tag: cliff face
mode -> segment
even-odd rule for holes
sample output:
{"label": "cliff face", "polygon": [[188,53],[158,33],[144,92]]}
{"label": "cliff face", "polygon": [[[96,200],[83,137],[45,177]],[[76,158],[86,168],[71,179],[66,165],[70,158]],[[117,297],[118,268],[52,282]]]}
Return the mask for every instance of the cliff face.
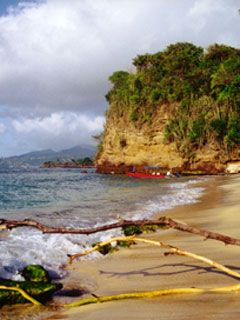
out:
{"label": "cliff face", "polygon": [[137,70],[133,73],[118,70],[109,78],[113,85],[106,97],[109,103],[106,120],[106,124],[96,161],[99,172],[126,172],[136,165],[138,170],[144,170],[143,166],[160,166],[166,170],[185,171],[204,173],[213,173],[224,172],[232,161],[240,160],[240,50],[222,45],[212,45],[206,52],[201,48],[188,43],[178,43],[168,47],[165,51],[150,55],[138,56],[132,61]]}
{"label": "cliff face", "polygon": [[118,117],[113,114],[109,115],[107,119],[102,151],[97,162],[99,166],[105,163],[110,163],[114,165],[126,164],[127,165],[142,165],[146,164],[151,165],[160,165],[168,166],[170,162],[175,164],[175,166],[181,165],[182,160],[174,150],[174,146],[164,144],[164,136],[163,131],[167,118],[167,114],[163,111],[157,114],[151,126],[144,124],[140,127],[136,127],[127,117]]}
{"label": "cliff face", "polygon": [[105,132],[101,151],[98,156],[97,162],[98,170],[105,173],[116,172],[123,173],[128,171],[133,166],[137,166],[140,171],[144,165],[164,167],[165,170],[170,169],[174,171],[198,171],[204,173],[213,173],[224,172],[227,166],[227,161],[239,159],[237,155],[229,157],[228,154],[224,156],[220,149],[215,145],[207,145],[195,151],[191,161],[177,152],[175,142],[170,143],[166,143],[164,132],[169,116],[163,105],[156,114],[151,124],[144,124],[140,127],[136,127],[126,116],[120,118],[110,114],[107,118]]}

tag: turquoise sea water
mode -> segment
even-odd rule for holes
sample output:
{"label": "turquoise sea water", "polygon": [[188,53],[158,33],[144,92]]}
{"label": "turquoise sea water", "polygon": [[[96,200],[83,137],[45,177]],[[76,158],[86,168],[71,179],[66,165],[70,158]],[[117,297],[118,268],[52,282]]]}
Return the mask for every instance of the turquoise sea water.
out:
{"label": "turquoise sea water", "polygon": [[[198,179],[182,178],[151,180],[136,179],[118,175],[100,175],[89,169],[89,174],[83,174],[77,169],[38,169],[28,172],[16,172],[0,173],[0,218],[9,219],[23,219],[28,218],[35,219],[45,224],[57,226],[87,227],[104,224],[123,218],[139,219],[149,217],[155,213],[183,204],[196,202],[203,190],[197,186]],[[43,234],[39,231],[29,228],[18,228],[0,235],[0,276],[18,278],[18,271],[27,264],[34,263],[39,263],[45,266],[54,274],[63,275],[61,265],[67,260],[67,255],[81,251],[85,247],[96,241],[102,240],[115,234],[120,234],[121,230],[114,230],[89,236],[50,234]]]}

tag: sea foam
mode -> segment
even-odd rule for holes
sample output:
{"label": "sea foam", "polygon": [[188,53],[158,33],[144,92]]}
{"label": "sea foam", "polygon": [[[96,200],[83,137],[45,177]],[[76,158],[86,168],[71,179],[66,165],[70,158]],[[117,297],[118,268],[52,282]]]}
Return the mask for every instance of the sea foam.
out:
{"label": "sea foam", "polygon": [[[137,219],[149,218],[154,214],[177,206],[197,202],[204,189],[194,185],[200,181],[199,179],[185,180],[171,180],[152,184],[149,182],[137,182],[130,180],[122,180],[111,178],[111,196],[103,195],[97,201],[93,209],[90,205],[92,201],[87,202],[89,210],[85,216],[81,213],[79,216],[76,211],[80,210],[80,206],[70,210],[66,210],[61,214],[54,212],[48,216],[45,211],[43,215],[45,223],[53,225],[57,225],[66,224],[66,221],[71,221],[71,226],[80,227],[92,226],[107,224],[115,221],[120,218]],[[0,258],[0,277],[16,279],[20,278],[19,270],[22,270],[27,264],[38,264],[42,265],[50,272],[53,277],[63,277],[66,273],[62,267],[66,263],[68,254],[74,254],[85,250],[91,247],[92,243],[101,241],[123,234],[120,229],[111,230],[104,232],[93,234],[89,236],[64,234],[43,234],[38,230],[24,227],[14,229],[10,232],[2,232],[0,238],[1,245]],[[97,251],[84,259],[94,259],[100,256]],[[102,212],[109,210],[109,214],[102,216]],[[132,192],[131,198],[127,198],[128,191]],[[111,210],[115,210],[115,214],[110,213]],[[106,207],[111,201],[111,207]],[[99,215],[97,203],[101,204],[99,207]],[[41,213],[36,216],[41,218]],[[127,192],[127,194],[122,195],[123,192]],[[139,193],[136,199],[136,192]],[[95,213],[91,215],[91,210]],[[84,210],[84,204],[82,206]]]}

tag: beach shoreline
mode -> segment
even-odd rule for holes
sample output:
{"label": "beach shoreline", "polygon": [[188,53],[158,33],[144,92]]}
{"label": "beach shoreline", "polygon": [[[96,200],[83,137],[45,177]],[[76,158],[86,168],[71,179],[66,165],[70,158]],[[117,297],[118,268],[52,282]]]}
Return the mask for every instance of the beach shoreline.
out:
{"label": "beach shoreline", "polygon": [[[163,319],[167,318],[171,320],[180,319],[228,319],[230,313],[234,315],[233,319],[239,318],[237,294],[197,294],[168,296],[149,299],[131,300],[118,301],[72,308],[61,308],[62,305],[95,295],[100,296],[132,292],[139,292],[182,287],[193,287],[206,288],[233,285],[238,283],[238,281],[217,271],[206,265],[191,259],[174,255],[164,256],[165,250],[142,243],[134,246],[94,260],[76,261],[68,267],[69,273],[67,277],[63,279],[64,288],[65,292],[81,292],[85,294],[68,297],[64,295],[57,295],[48,308],[44,307],[37,310],[30,306],[9,307],[3,308],[0,314],[4,319],[27,319],[30,315],[35,319],[47,320],[64,319],[74,320],[81,318],[92,320],[109,319],[119,320],[126,319]],[[164,216],[187,223],[194,226],[226,234],[238,238],[238,225],[240,218],[237,214],[240,208],[239,202],[240,176],[235,176],[217,176],[201,180],[194,186],[205,189],[198,202],[179,206],[157,213],[154,218]],[[238,261],[239,247],[227,246],[220,242],[212,240],[204,241],[202,237],[172,229],[168,229],[153,233],[141,235],[142,237],[167,243],[188,251],[205,256],[232,268],[238,272]]]}
{"label": "beach shoreline", "polygon": [[[164,250],[143,244],[139,244],[129,249],[125,249],[98,260],[75,262],[69,269],[70,273],[66,281],[67,287],[74,287],[77,283],[85,290],[99,296],[131,292],[138,292],[181,287],[197,287],[206,288],[237,284],[237,280],[220,273],[208,266],[185,257],[175,256],[163,256]],[[240,314],[238,308],[238,294],[192,294],[150,299],[129,300],[65,309],[47,319],[69,319],[73,320],[81,318],[88,319],[159,319],[191,319],[228,319],[230,313],[237,319]],[[164,215],[208,230],[220,232],[237,237],[240,218],[237,214],[240,207],[238,200],[240,181],[240,176],[215,177],[207,188],[198,203],[176,207],[165,212],[160,212],[160,216]],[[222,243],[214,240],[203,241],[201,237],[175,230],[169,229],[156,233],[144,235],[144,237],[165,242],[183,249],[208,257],[225,265],[232,266],[233,270],[238,271],[238,261],[239,247],[226,246]],[[86,293],[82,298],[92,296]],[[79,297],[74,300],[82,299]]]}

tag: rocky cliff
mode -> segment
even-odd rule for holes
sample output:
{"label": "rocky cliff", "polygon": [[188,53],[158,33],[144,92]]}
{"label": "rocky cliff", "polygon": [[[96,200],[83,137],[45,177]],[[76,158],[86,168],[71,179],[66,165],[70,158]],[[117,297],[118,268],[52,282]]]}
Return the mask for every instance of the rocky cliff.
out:
{"label": "rocky cliff", "polygon": [[[225,172],[229,164],[240,159],[240,122],[239,113],[240,107],[239,101],[240,79],[239,75],[240,59],[239,49],[231,49],[227,50],[225,46],[213,47],[205,55],[200,49],[189,44],[178,44],[168,48],[165,52],[153,55],[139,56],[135,59],[136,72],[132,74],[121,72],[115,73],[110,79],[114,86],[108,94],[109,108],[107,113],[105,130],[102,137],[97,158],[98,172],[116,172],[121,173],[130,170],[133,165],[141,171],[145,165],[152,166],[159,166],[166,170],[202,173],[216,173]],[[197,50],[199,56],[194,64],[193,60]],[[186,62],[189,57],[189,65],[185,70]],[[174,65],[177,59],[181,66]],[[231,71],[226,68],[231,63]],[[215,87],[211,79],[215,79]],[[186,54],[186,50],[192,51]],[[230,57],[233,53],[234,58]],[[224,72],[220,70],[224,68]]]}
{"label": "rocky cliff", "polygon": [[184,157],[177,151],[175,142],[170,143],[166,143],[164,135],[164,131],[168,120],[168,114],[164,111],[164,107],[161,107],[150,126],[144,123],[141,127],[136,127],[125,117],[119,118],[112,115],[107,118],[105,133],[101,151],[97,160],[98,171],[108,173],[123,173],[129,171],[133,165],[141,171],[145,165],[152,166],[159,166],[166,170],[170,169],[174,171],[189,171],[203,173],[215,173],[224,172],[229,161],[239,159],[239,154],[223,157],[221,150],[215,145],[207,145],[195,151],[194,156],[190,161],[188,157]]}

